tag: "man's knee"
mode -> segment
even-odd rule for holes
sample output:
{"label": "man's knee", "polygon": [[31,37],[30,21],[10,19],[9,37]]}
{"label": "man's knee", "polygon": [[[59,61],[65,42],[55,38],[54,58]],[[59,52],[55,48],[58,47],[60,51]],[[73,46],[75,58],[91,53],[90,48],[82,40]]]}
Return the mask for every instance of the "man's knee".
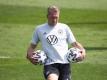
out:
{"label": "man's knee", "polygon": [[47,78],[47,80],[58,80],[58,75],[53,73],[51,74],[49,74]]}

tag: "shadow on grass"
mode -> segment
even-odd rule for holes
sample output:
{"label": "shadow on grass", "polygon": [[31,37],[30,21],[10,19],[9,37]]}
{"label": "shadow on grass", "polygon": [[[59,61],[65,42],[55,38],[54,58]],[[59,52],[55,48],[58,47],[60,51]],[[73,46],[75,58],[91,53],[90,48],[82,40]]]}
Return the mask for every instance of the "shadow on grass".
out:
{"label": "shadow on grass", "polygon": [[107,50],[107,47],[85,47],[86,50]]}

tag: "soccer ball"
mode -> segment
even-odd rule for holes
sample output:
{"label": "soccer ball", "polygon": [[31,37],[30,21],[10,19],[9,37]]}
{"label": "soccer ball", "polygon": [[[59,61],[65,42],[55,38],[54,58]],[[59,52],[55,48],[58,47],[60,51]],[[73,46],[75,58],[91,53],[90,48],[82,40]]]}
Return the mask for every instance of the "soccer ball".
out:
{"label": "soccer ball", "polygon": [[34,59],[37,59],[39,64],[44,64],[47,58],[47,57],[44,51],[40,50],[37,50],[33,52],[35,54],[31,57]]}
{"label": "soccer ball", "polygon": [[77,62],[82,61],[82,57],[80,56],[82,56],[81,51],[80,49],[73,47],[74,48],[70,48],[68,51],[67,55],[66,56],[68,61],[71,62]]}

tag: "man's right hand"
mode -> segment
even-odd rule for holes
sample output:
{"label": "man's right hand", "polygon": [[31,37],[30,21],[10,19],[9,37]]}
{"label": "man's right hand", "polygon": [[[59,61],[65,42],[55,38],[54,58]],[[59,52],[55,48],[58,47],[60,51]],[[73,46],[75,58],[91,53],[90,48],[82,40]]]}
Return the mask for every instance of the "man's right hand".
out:
{"label": "man's right hand", "polygon": [[39,59],[33,58],[33,55],[37,53],[32,53],[33,54],[29,56],[28,54],[27,57],[27,58],[32,64],[37,65],[39,63],[38,60]]}
{"label": "man's right hand", "polygon": [[27,58],[31,63],[35,65],[38,64],[38,59],[34,58],[36,59],[32,58],[34,54],[37,54],[35,53],[34,52],[36,45],[32,44],[31,43],[27,51]]}

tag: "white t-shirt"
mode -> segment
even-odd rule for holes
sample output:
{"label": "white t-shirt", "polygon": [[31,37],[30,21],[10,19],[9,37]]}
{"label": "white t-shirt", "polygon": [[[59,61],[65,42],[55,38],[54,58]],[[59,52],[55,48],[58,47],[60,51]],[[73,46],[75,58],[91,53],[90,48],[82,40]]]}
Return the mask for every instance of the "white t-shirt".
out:
{"label": "white t-shirt", "polygon": [[65,24],[61,23],[58,23],[54,26],[49,26],[48,23],[47,23],[37,26],[34,32],[32,39],[32,44],[36,44],[40,41],[41,42],[43,51],[45,52],[48,58],[46,61],[45,65],[47,65],[55,63],[63,63],[61,64],[69,63],[67,59],[66,60],[66,56],[68,49],[68,44],[70,44],[74,42],[76,42],[75,38],[72,32],[69,27]]}

